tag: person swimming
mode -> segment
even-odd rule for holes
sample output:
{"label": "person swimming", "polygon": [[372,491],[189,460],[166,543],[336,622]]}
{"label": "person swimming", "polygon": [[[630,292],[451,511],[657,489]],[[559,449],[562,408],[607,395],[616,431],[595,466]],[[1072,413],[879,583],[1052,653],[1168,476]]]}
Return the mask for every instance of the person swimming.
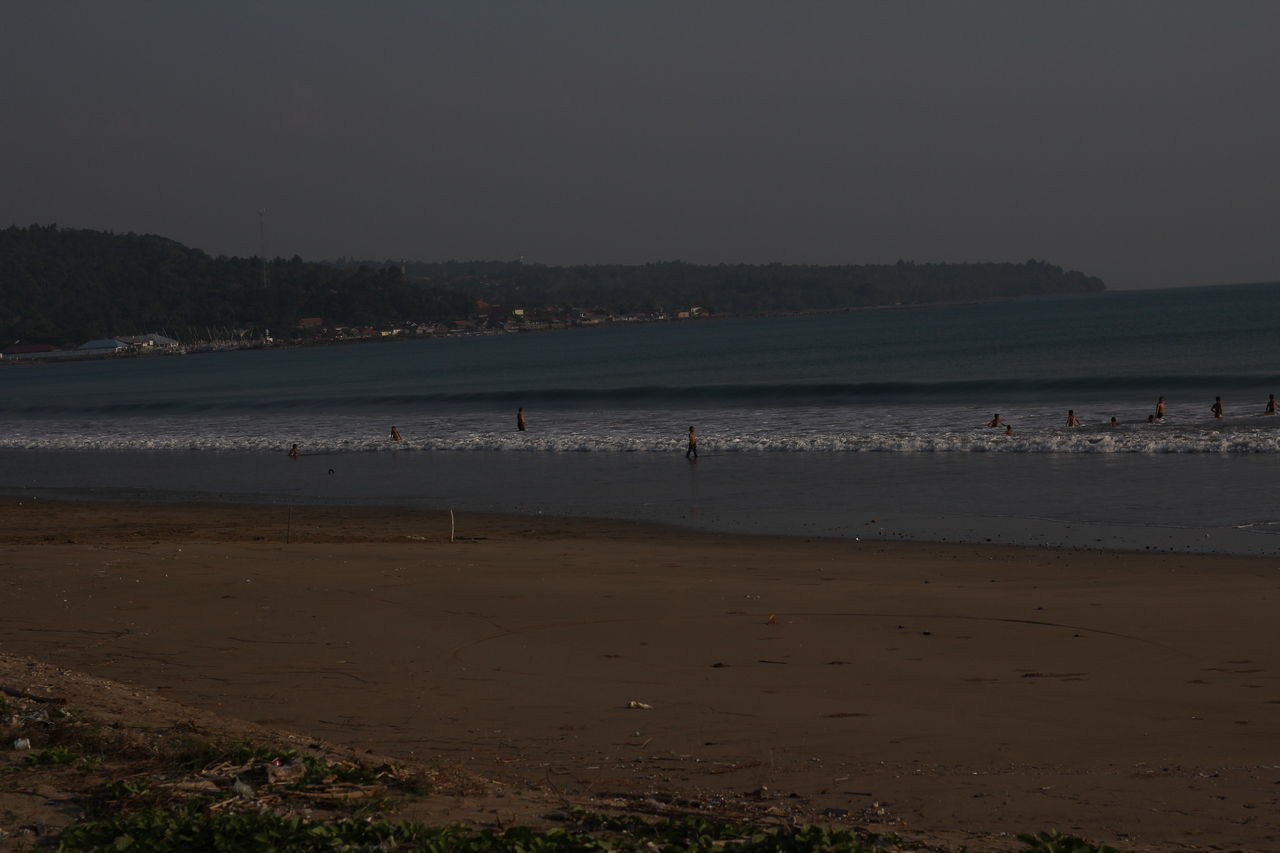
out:
{"label": "person swimming", "polygon": [[1001,419],[1001,414],[995,413],[992,420],[988,423],[987,427],[998,427],[1004,425]]}
{"label": "person swimming", "polygon": [[1118,427],[1119,423],[1116,417],[1112,416],[1109,422],[1109,426],[1114,427]]}
{"label": "person swimming", "polygon": [[1079,418],[1075,415],[1073,410],[1069,410],[1066,421],[1066,426],[1071,427],[1077,427],[1081,425]]}
{"label": "person swimming", "polygon": [[294,443],[288,453],[289,458],[298,458],[299,454],[298,445]]}
{"label": "person swimming", "polygon": [[392,425],[390,432],[390,439],[393,441],[401,441],[402,437],[398,430],[396,426]]}

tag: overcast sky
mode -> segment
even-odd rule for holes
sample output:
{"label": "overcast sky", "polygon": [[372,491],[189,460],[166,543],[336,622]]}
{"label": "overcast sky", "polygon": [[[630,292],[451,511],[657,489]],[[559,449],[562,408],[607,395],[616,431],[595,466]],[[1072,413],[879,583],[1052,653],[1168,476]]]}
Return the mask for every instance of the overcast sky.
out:
{"label": "overcast sky", "polygon": [[719,0],[432,2],[3,0],[0,45],[0,225],[33,223],[162,234],[215,254],[257,255],[262,207],[269,255],[307,258],[515,259],[554,264],[648,261],[830,263],[1045,260],[1102,277],[1113,289],[1280,280],[1280,2],[1148,2]]}

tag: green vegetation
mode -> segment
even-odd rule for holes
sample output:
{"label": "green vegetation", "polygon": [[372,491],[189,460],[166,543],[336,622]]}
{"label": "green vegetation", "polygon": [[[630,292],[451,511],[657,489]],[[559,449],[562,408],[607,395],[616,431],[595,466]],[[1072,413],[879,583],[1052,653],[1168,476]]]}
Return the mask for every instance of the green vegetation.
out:
{"label": "green vegetation", "polygon": [[[16,341],[72,346],[97,338],[157,331],[186,342],[209,338],[208,329],[228,330],[246,338],[260,338],[264,329],[283,339],[300,337],[303,318],[319,318],[326,327],[377,328],[477,319],[490,325],[517,307],[538,322],[568,322],[584,311],[654,320],[699,306],[709,312],[740,314],[783,313],[1094,292],[1106,289],[1099,279],[1034,260],[1023,263],[918,264],[902,261],[892,265],[696,265],[677,261],[639,265],[551,266],[510,262],[311,262],[300,259],[216,258],[163,237],[34,226],[0,229],[0,347]],[[477,311],[477,299],[501,307]]]}
{"label": "green vegetation", "polygon": [[[647,821],[639,818],[617,818],[577,813],[567,827],[541,831],[523,827],[477,831],[455,826],[429,827],[422,824],[354,821],[315,822],[264,813],[209,817],[188,809],[179,812],[153,811],[77,825],[63,832],[58,850],[68,853],[91,851],[281,851],[285,853],[369,850],[439,853],[576,853],[580,851],[667,851],[753,853],[801,853],[806,850],[833,853],[876,853],[912,849],[890,838],[818,826],[764,828],[719,821],[695,819]],[[1119,853],[1111,848],[1052,832],[1020,837],[1028,853]]]}
{"label": "green vegetation", "polygon": [[619,314],[651,314],[658,311],[672,312],[698,306],[719,313],[745,314],[837,310],[849,308],[1098,292],[1106,289],[1101,279],[1032,259],[1022,264],[1006,263],[918,264],[902,261],[892,265],[696,265],[677,261],[630,266],[612,265],[562,267],[512,263],[410,263],[406,267],[410,277],[467,290],[483,300],[508,306],[605,306]]}
{"label": "green vegetation", "polygon": [[17,340],[67,345],[115,335],[160,331],[184,341],[204,337],[203,328],[292,331],[304,316],[337,317],[350,324],[381,324],[399,320],[440,321],[467,316],[472,299],[461,293],[404,281],[398,268],[340,267],[294,259],[271,261],[265,287],[260,259],[213,257],[162,237],[33,226],[0,230],[0,345]]}

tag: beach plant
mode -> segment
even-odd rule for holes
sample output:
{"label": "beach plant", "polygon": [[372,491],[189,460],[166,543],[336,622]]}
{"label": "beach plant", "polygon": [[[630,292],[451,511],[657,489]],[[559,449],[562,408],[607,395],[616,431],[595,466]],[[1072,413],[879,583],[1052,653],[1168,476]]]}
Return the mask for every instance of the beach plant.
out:
{"label": "beach plant", "polygon": [[71,764],[83,758],[79,753],[65,746],[53,746],[24,756],[24,763],[33,766],[41,766],[45,767]]}
{"label": "beach plant", "polygon": [[[478,831],[462,827],[349,820],[316,822],[264,812],[211,816],[192,806],[174,811],[153,810],[135,815],[119,815],[69,828],[63,834],[57,849],[66,853],[94,851],[279,851],[283,853],[310,853],[314,851],[420,851],[424,853],[566,853],[646,851],[660,850],[669,853],[813,853],[877,853],[908,849],[899,842],[845,829],[808,825],[797,827],[764,827],[698,818],[650,820],[635,816],[610,817],[580,812],[571,815],[571,827],[540,830],[527,827]],[[1075,837],[1051,831],[1018,836],[1031,853],[1119,853],[1110,847],[1095,845]]]}
{"label": "beach plant", "polygon": [[1028,853],[1120,853],[1115,848],[1104,845],[1095,845],[1078,837],[1062,834],[1055,830],[1051,830],[1033,834],[1020,834],[1017,838],[1028,846]]}

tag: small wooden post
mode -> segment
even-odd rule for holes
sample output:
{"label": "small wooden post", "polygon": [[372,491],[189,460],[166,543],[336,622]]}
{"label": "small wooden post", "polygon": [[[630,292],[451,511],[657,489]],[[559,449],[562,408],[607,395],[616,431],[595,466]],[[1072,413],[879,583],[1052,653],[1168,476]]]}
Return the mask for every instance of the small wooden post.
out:
{"label": "small wooden post", "polygon": [[456,529],[454,513],[452,509],[450,511],[450,519],[451,525],[450,540],[451,544],[454,542]]}

